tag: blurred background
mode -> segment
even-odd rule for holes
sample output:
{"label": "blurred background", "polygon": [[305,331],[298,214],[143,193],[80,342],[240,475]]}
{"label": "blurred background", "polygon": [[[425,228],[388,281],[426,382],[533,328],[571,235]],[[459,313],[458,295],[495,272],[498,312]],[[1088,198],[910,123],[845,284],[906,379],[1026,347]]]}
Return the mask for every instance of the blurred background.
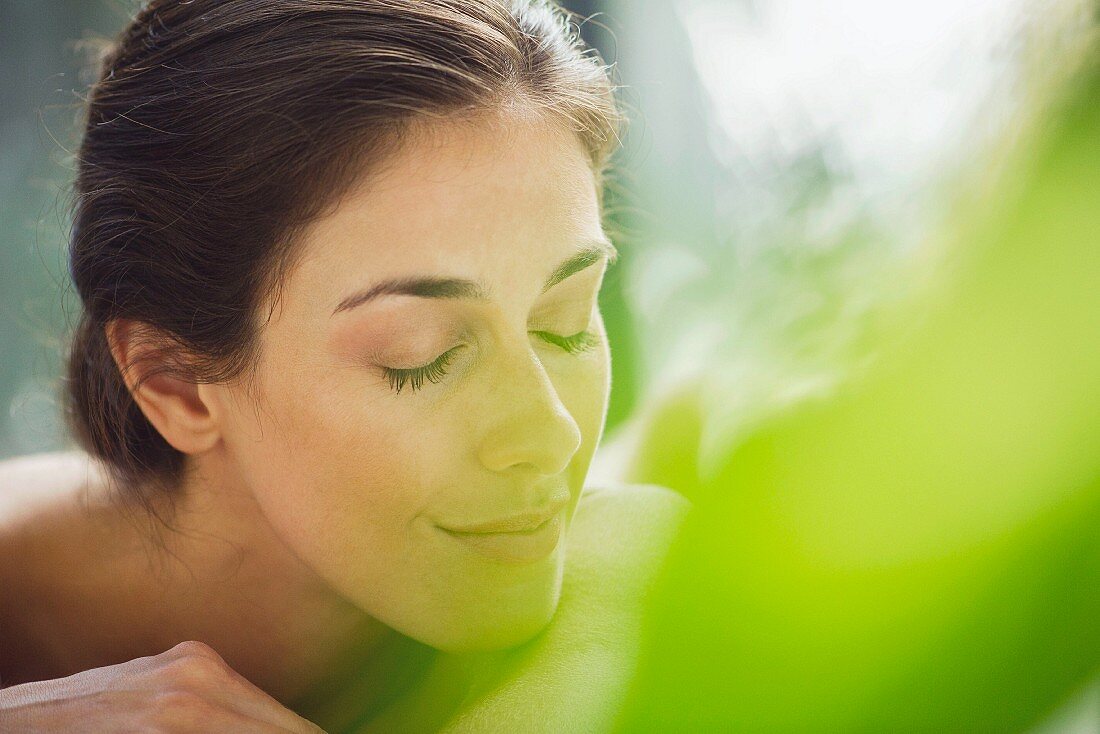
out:
{"label": "blurred background", "polygon": [[[942,232],[957,223],[959,202],[985,186],[1048,92],[1061,85],[1076,39],[1092,32],[1093,7],[1069,0],[934,0],[906,4],[861,0],[580,0],[563,3],[579,14],[581,33],[614,65],[631,123],[608,194],[608,221],[623,258],[608,274],[602,300],[613,349],[613,391],[606,440],[593,469],[594,482],[623,477],[668,483],[688,494],[699,473],[769,417],[804,400],[829,394],[839,382],[869,365],[898,308],[935,283],[945,255]],[[76,314],[65,263],[66,209],[81,94],[91,78],[82,73],[82,39],[114,35],[137,5],[121,0],[0,0],[0,390],[0,458],[68,447],[56,399],[65,335]],[[1013,732],[1100,734],[1100,688],[1079,676],[1030,714],[1042,722]],[[710,408],[704,416],[668,412],[682,386],[706,383]],[[663,453],[638,456],[653,425],[662,425]],[[690,455],[691,472],[684,471],[678,446]]]}

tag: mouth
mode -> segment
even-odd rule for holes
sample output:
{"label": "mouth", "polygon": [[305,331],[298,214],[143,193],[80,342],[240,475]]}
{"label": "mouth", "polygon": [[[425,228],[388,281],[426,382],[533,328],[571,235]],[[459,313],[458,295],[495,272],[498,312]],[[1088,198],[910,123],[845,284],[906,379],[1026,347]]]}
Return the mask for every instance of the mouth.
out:
{"label": "mouth", "polygon": [[440,525],[441,529],[451,533],[463,535],[494,534],[531,534],[536,533],[554,518],[559,516],[568,503],[568,495],[554,499],[546,508],[530,509],[507,517],[479,523]]}
{"label": "mouth", "polygon": [[[560,508],[554,515],[543,517],[542,521],[532,527],[530,516],[523,521],[514,517],[510,519],[512,528],[526,523],[525,529],[499,530],[458,530],[438,526],[445,535],[478,554],[497,560],[514,563],[530,563],[548,557],[561,542],[564,508]],[[497,522],[490,526],[496,528],[506,524]],[[476,526],[481,529],[490,525]]]}

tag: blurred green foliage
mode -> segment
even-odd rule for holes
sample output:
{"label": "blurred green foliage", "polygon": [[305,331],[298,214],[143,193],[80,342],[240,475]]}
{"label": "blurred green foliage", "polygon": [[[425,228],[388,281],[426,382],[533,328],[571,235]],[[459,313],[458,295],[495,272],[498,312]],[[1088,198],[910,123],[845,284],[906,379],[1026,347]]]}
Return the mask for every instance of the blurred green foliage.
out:
{"label": "blurred green foliage", "polygon": [[730,443],[716,472],[703,470],[689,444],[715,409],[701,385],[688,385],[652,414],[661,422],[646,427],[630,479],[686,486],[697,503],[655,598],[640,673],[622,731],[869,732],[1019,732],[1033,725],[1100,669],[1100,283],[1100,47],[1091,45],[1082,67],[1037,117],[993,189],[970,200],[953,224],[951,257],[900,337],[884,344],[875,364],[825,398],[801,402]]}

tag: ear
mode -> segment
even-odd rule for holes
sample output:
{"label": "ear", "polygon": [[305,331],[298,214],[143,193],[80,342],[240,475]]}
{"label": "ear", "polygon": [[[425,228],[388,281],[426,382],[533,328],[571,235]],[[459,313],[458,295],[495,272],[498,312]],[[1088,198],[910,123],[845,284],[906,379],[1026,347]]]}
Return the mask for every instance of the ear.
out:
{"label": "ear", "polygon": [[140,381],[152,371],[166,365],[165,357],[158,356],[152,336],[156,333],[147,324],[125,319],[117,319],[107,322],[105,334],[110,351],[135,401],[145,416],[166,441],[174,448],[186,454],[193,455],[205,452],[216,445],[220,437],[220,426],[209,394],[203,387],[166,373],[157,374]]}

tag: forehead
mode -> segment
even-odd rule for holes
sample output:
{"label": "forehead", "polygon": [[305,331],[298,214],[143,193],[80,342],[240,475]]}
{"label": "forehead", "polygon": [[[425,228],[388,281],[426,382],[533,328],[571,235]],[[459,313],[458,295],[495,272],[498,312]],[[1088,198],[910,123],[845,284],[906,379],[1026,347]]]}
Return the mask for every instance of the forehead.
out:
{"label": "forehead", "polygon": [[481,281],[509,276],[538,278],[542,271],[557,264],[582,238],[599,236],[600,222],[594,177],[579,139],[564,123],[543,117],[502,112],[490,117],[423,124],[404,140],[399,150],[368,175],[325,217],[313,223],[303,234],[301,259],[287,280],[283,298],[308,302],[331,312],[343,293],[386,278],[435,273]]}

